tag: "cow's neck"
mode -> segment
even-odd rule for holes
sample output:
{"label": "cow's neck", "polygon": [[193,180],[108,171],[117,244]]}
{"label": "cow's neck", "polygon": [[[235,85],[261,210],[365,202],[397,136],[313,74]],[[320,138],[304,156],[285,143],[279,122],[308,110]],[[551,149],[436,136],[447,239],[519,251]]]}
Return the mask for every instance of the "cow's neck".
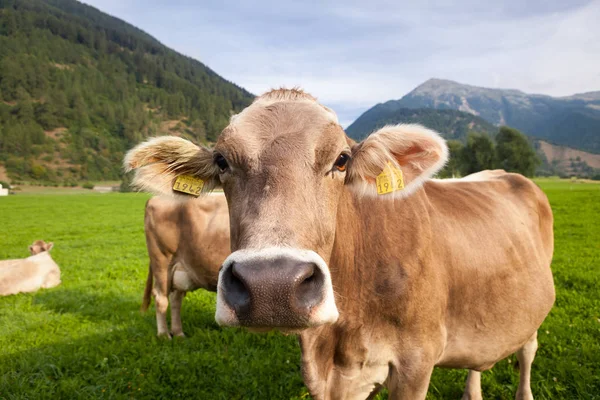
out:
{"label": "cow's neck", "polygon": [[[431,271],[426,266],[430,251],[431,232],[429,220],[429,203],[425,191],[421,189],[408,198],[392,201],[380,198],[357,198],[349,192],[342,195],[337,220],[336,236],[329,265],[340,316],[336,324],[306,330],[301,336],[305,382],[314,393],[322,392],[334,369],[340,371],[346,366],[358,365],[375,361],[371,358],[380,355],[393,340],[388,335],[399,331],[420,312],[412,306],[417,303],[408,301],[430,277]],[[385,373],[385,360],[381,360],[383,370],[374,373]]]}
{"label": "cow's neck", "polygon": [[45,251],[29,257],[28,258],[32,261],[33,261],[37,263],[44,263],[53,262],[53,261],[48,251]]}
{"label": "cow's neck", "polygon": [[431,235],[430,231],[428,201],[424,190],[420,190],[408,198],[392,201],[386,199],[369,197],[357,198],[349,192],[345,193],[342,198],[337,220],[336,237],[333,248],[330,266],[335,293],[339,295],[336,301],[344,319],[355,319],[364,323],[365,318],[369,319],[373,313],[366,305],[372,302],[374,307],[384,299],[397,299],[404,296],[406,279],[420,267],[423,257],[427,256]]}

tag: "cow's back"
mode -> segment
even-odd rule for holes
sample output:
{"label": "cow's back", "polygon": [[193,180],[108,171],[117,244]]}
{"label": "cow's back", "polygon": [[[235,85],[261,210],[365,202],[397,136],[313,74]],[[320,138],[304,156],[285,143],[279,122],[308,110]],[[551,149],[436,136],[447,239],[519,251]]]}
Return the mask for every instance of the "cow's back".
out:
{"label": "cow's back", "polygon": [[433,238],[432,252],[444,286],[448,288],[445,299],[444,329],[447,335],[447,343],[439,365],[466,367],[484,369],[515,351],[535,332],[553,306],[555,293],[550,265],[553,249],[553,216],[546,196],[532,181],[518,174],[504,173],[482,174],[478,179],[428,182],[425,187],[430,204]]}
{"label": "cow's back", "polygon": [[[176,258],[186,265],[188,269],[192,269],[198,282],[207,290],[216,291],[219,271],[224,260],[230,253],[229,214],[226,200],[223,194],[213,194],[186,203],[181,216],[184,220],[180,224],[181,232],[180,247]],[[204,266],[201,268],[194,267],[200,265]]]}
{"label": "cow's back", "polygon": [[150,256],[161,254],[174,254],[177,249],[179,240],[178,225],[180,218],[179,216],[182,203],[174,200],[158,197],[153,197],[147,201],[145,209],[145,232],[148,249]]}
{"label": "cow's back", "polygon": [[23,259],[5,260],[0,262],[0,295],[10,295],[20,293],[25,293],[37,291],[41,288],[48,288],[56,286],[60,283],[60,270],[47,252],[46,252]]}
{"label": "cow's back", "polygon": [[167,198],[155,197],[149,200],[146,206],[145,221],[145,230],[149,255],[151,259],[158,259],[165,256],[169,257],[171,266],[178,264],[178,268],[184,268],[191,279],[193,288],[204,288],[210,290],[216,290],[219,266],[229,253],[229,225],[227,204],[223,195],[211,195],[185,201]]}

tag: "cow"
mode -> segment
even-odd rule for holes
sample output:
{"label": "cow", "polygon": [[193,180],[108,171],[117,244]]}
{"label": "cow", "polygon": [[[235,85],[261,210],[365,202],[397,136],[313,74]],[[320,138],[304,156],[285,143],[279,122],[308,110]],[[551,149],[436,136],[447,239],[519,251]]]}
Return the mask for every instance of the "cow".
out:
{"label": "cow", "polygon": [[175,336],[184,337],[181,321],[181,304],[186,293],[200,288],[211,291],[216,291],[219,268],[230,253],[228,208],[224,194],[216,194],[199,199],[179,200],[166,197],[153,197],[147,201],[145,209],[145,233],[149,260],[149,271],[143,298],[142,311],[146,311],[153,295],[156,303],[157,336],[171,338],[167,325],[166,314],[170,297],[171,307],[171,333]]}
{"label": "cow", "polygon": [[389,390],[389,399],[425,399],[433,367],[470,369],[464,399],[481,398],[480,373],[515,352],[520,366],[520,379],[516,399],[531,399],[530,373],[537,346],[537,331],[554,304],[555,294],[551,265],[553,250],[553,214],[546,196],[536,184],[520,174],[487,171],[465,180],[437,180],[433,178],[449,158],[445,141],[435,132],[416,124],[385,125],[357,144],[350,140],[340,126],[335,113],[301,90],[278,89],[265,93],[229,121],[212,150],[176,137],[155,137],[129,151],[124,160],[127,169],[136,171],[133,184],[146,191],[173,194],[172,185],[182,175],[202,180],[204,192],[223,187],[229,208],[232,253],[225,260],[218,277],[216,320],[222,326],[240,326],[259,331],[274,329],[299,334],[304,382],[315,399],[371,399],[383,386]]}
{"label": "cow", "polygon": [[52,242],[47,243],[42,240],[36,240],[29,248],[31,256],[23,259],[16,259],[0,261],[0,296],[4,296],[22,293],[34,292],[42,288],[50,288],[58,286],[61,282],[60,278],[61,274],[59,266],[55,263],[49,253],[53,246]]}

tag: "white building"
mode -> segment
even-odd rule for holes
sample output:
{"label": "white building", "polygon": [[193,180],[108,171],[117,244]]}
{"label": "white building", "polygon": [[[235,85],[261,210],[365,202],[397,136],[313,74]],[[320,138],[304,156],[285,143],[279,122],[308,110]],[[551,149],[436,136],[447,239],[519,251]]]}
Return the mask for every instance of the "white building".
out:
{"label": "white building", "polygon": [[2,184],[0,184],[0,196],[7,196],[9,193],[9,189],[4,189],[2,186]]}

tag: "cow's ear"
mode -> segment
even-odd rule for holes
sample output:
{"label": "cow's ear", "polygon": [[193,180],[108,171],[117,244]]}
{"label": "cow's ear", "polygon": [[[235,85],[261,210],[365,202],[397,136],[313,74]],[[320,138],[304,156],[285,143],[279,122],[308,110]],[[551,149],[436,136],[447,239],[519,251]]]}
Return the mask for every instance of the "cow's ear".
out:
{"label": "cow's ear", "polygon": [[[176,195],[184,192],[173,190],[178,177],[187,177],[185,186],[188,190],[191,186],[195,194],[207,192],[219,185],[218,168],[214,163],[213,152],[206,148],[198,146],[187,140],[172,136],[164,136],[151,139],[136,146],[127,153],[124,159],[124,168],[126,172],[136,170],[131,185],[136,189],[156,194]],[[198,180],[202,180],[202,190],[198,193],[198,189]],[[185,185],[182,181],[179,186]]]}
{"label": "cow's ear", "polygon": [[48,242],[47,244],[46,242],[44,246],[45,250],[46,251],[50,251],[53,247],[53,242]]}
{"label": "cow's ear", "polygon": [[406,124],[383,127],[352,148],[352,158],[348,170],[346,181],[350,188],[359,195],[371,195],[386,198],[406,197],[413,193],[444,166],[448,158],[448,149],[445,141],[436,132],[415,124]]}

